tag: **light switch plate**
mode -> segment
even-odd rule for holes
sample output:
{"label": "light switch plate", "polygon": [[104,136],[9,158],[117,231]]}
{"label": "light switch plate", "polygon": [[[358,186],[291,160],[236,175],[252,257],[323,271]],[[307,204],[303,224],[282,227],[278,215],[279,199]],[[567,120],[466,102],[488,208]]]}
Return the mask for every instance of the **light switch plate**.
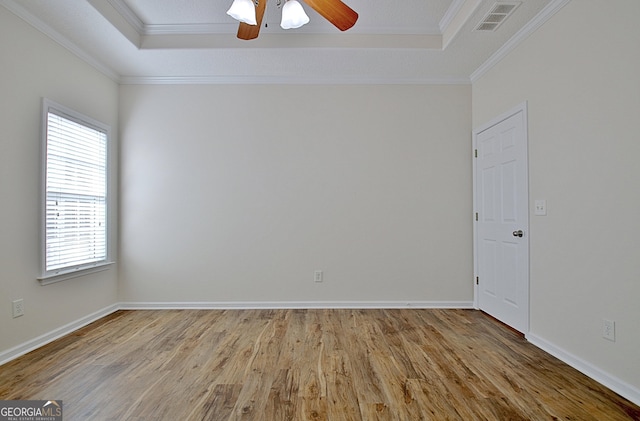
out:
{"label": "light switch plate", "polygon": [[546,216],[547,214],[547,207],[546,200],[542,199],[538,200],[535,200],[535,207],[534,211],[535,215],[542,216]]}

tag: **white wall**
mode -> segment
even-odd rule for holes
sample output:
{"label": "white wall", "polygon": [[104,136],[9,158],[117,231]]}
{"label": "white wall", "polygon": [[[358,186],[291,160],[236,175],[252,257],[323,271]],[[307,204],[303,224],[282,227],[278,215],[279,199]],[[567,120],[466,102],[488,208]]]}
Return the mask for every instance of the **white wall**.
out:
{"label": "white wall", "polygon": [[[531,252],[531,337],[543,345],[551,346],[571,357],[595,374],[603,374],[640,402],[640,307],[637,302],[640,295],[640,146],[637,121],[640,114],[640,27],[637,21],[640,16],[640,3],[636,0],[619,0],[605,4],[598,0],[577,0],[570,3],[488,73],[473,83],[473,126],[477,127],[526,99],[529,109],[530,200],[548,199],[548,217],[531,216],[530,236]],[[602,321],[605,317],[616,322],[616,343],[602,339]]]}
{"label": "white wall", "polygon": [[[0,6],[0,126],[2,130],[0,137],[0,361],[2,353],[111,305],[117,301],[117,273],[115,269],[42,287],[36,279],[39,274],[39,207],[41,163],[40,147],[41,111],[41,98],[46,97],[111,125],[117,136],[117,85],[103,76],[50,39]],[[11,301],[24,298],[25,316],[12,319]]]}
{"label": "white wall", "polygon": [[[470,134],[470,85],[460,86],[122,86],[120,91],[121,147],[121,237],[120,295],[124,302],[314,302],[319,303],[472,302],[472,281]],[[324,283],[313,283],[313,271],[324,270]]]}

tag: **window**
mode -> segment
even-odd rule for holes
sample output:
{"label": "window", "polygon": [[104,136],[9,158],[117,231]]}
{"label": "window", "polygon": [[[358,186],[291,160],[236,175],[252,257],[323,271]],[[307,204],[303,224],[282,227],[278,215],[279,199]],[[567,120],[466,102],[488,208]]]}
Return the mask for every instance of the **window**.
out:
{"label": "window", "polygon": [[44,178],[43,183],[43,230],[42,271],[41,282],[50,283],[106,268],[109,263],[108,200],[108,159],[109,127],[49,100],[45,99],[43,105]]}

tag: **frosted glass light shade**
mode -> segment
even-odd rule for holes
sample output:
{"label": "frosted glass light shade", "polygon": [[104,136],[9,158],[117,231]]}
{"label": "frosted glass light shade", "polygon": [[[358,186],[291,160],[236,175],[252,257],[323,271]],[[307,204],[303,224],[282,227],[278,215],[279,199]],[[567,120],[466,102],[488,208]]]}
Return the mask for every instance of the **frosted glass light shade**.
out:
{"label": "frosted glass light shade", "polygon": [[256,16],[256,8],[252,0],[234,0],[232,5],[227,12],[228,15],[241,22],[251,25],[257,25]]}
{"label": "frosted glass light shade", "polygon": [[281,27],[284,29],[293,29],[298,28],[309,22],[309,19],[300,3],[296,0],[289,0],[283,5],[282,10],[282,14]]}

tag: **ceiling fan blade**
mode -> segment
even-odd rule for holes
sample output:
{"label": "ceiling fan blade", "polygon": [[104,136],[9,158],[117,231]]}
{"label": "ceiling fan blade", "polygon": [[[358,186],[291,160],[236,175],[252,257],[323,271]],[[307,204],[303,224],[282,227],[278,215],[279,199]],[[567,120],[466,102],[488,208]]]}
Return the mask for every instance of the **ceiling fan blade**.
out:
{"label": "ceiling fan blade", "polygon": [[259,34],[262,22],[266,7],[267,0],[259,0],[258,4],[256,8],[256,19],[257,25],[251,25],[241,22],[239,26],[237,34],[237,38],[244,40],[249,40],[257,38]]}
{"label": "ceiling fan blade", "polygon": [[358,18],[358,13],[345,4],[340,0],[302,0],[308,5],[325,18],[335,26],[342,31],[344,31],[352,27],[356,22]]}

